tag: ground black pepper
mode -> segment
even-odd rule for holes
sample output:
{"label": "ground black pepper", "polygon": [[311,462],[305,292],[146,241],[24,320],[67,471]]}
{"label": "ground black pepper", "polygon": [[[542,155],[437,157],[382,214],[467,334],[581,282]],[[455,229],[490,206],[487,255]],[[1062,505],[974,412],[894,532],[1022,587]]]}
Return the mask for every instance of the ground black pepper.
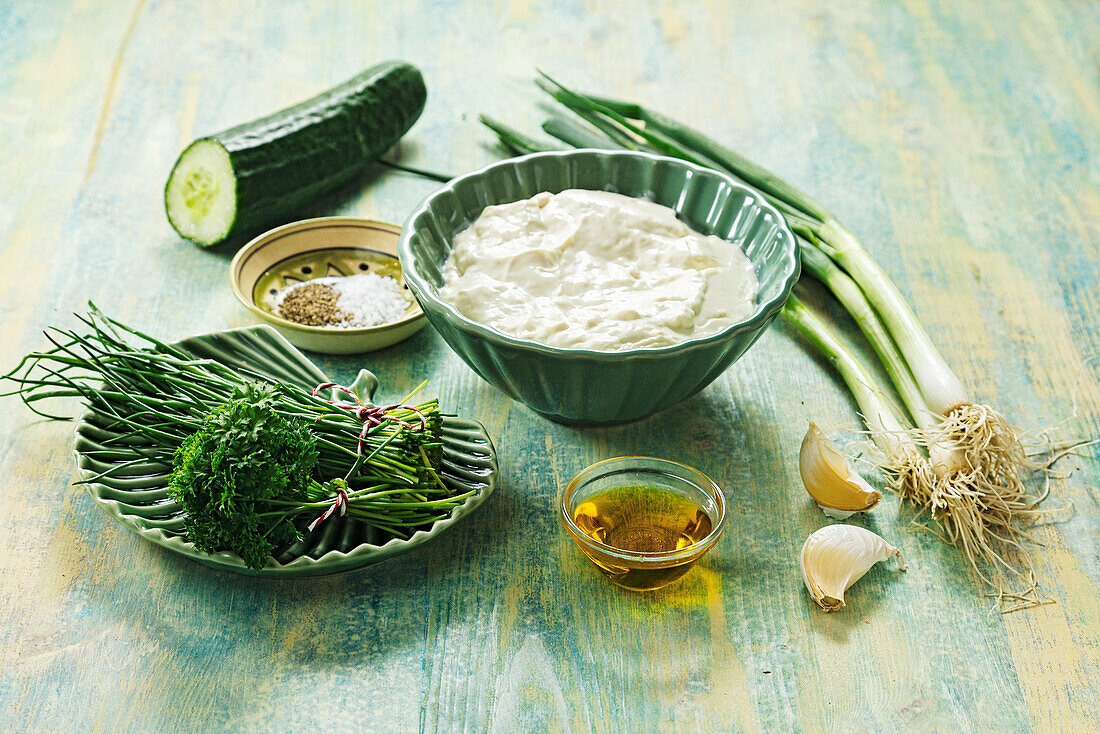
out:
{"label": "ground black pepper", "polygon": [[279,307],[279,312],[282,317],[300,324],[314,326],[325,326],[341,324],[348,317],[336,307],[339,295],[334,289],[325,284],[307,283],[286,293]]}

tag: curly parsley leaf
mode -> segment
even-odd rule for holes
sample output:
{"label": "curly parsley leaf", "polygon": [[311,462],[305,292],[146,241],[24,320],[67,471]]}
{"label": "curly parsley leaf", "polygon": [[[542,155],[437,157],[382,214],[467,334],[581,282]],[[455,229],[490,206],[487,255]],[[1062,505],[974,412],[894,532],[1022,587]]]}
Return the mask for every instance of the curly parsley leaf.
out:
{"label": "curly parsley leaf", "polygon": [[305,500],[318,459],[316,441],[305,420],[283,418],[274,409],[280,391],[273,384],[253,383],[238,391],[229,403],[210,412],[197,432],[186,439],[175,453],[168,494],[185,508],[185,537],[201,550],[210,553],[231,549],[251,568],[260,569],[274,550],[296,541],[301,535],[292,522],[296,502]]}

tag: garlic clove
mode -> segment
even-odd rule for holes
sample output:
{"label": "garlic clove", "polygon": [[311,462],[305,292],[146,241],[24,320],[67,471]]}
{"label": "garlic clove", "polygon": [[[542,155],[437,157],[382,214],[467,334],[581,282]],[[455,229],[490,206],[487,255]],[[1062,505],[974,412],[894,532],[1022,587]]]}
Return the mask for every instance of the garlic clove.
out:
{"label": "garlic clove", "polygon": [[834,524],[822,528],[809,536],[801,550],[799,560],[803,580],[813,600],[826,611],[835,611],[845,606],[844,592],[876,563],[897,555],[900,569],[904,571],[906,567],[899,549],[891,545],[878,535],[861,527],[843,524]]}
{"label": "garlic clove", "polygon": [[838,519],[844,519],[857,512],[868,510],[875,506],[882,497],[881,493],[870,486],[866,480],[855,471],[845,456],[830,442],[816,425],[811,422],[801,445],[799,457],[799,467],[805,488],[826,515]]}

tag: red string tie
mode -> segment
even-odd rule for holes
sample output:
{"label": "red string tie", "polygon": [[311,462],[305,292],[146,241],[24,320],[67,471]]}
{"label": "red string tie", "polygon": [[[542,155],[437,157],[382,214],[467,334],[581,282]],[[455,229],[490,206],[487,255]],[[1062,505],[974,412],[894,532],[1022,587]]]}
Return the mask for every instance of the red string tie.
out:
{"label": "red string tie", "polygon": [[[427,428],[427,421],[422,412],[411,406],[396,404],[384,407],[367,405],[362,402],[356,392],[345,386],[330,382],[321,384],[312,391],[313,396],[334,407],[352,412],[363,424],[363,428],[359,436],[358,453],[363,454],[363,444],[370,430],[388,421],[410,429],[417,427],[401,418],[388,414],[390,411],[402,409],[415,413],[420,422],[419,429],[423,431]],[[320,398],[320,391],[332,388],[351,396],[356,401],[354,405]]]}
{"label": "red string tie", "polygon": [[309,531],[313,531],[319,524],[326,520],[338,511],[341,517],[345,515],[348,502],[347,494],[344,490],[340,490],[333,504],[307,526]]}
{"label": "red string tie", "polygon": [[[388,421],[410,429],[416,428],[416,426],[388,413],[393,410],[404,409],[416,414],[420,422],[419,430],[427,429],[427,422],[423,413],[414,407],[397,404],[384,407],[367,405],[362,402],[355,391],[345,386],[330,382],[321,384],[312,391],[313,396],[334,407],[352,412],[363,423],[363,428],[359,435],[358,452],[362,456],[364,442],[370,430]],[[340,490],[333,504],[307,526],[310,532],[338,511],[341,517],[345,515],[348,503],[346,491]],[[331,388],[346,393],[354,399],[355,405],[320,398],[320,392]]]}

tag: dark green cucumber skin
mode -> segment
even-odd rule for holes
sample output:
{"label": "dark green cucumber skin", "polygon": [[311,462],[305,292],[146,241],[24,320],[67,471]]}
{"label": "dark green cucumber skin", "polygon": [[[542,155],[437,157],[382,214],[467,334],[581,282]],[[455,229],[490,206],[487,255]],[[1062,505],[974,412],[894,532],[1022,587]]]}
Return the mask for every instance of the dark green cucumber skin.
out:
{"label": "dark green cucumber skin", "polygon": [[309,100],[260,119],[237,126],[207,137],[220,143],[228,152],[236,181],[236,216],[226,238],[258,231],[261,227],[283,221],[321,194],[346,182],[397,142],[416,123],[426,103],[426,89],[420,70],[405,62],[391,61],[373,66],[348,81]]}

